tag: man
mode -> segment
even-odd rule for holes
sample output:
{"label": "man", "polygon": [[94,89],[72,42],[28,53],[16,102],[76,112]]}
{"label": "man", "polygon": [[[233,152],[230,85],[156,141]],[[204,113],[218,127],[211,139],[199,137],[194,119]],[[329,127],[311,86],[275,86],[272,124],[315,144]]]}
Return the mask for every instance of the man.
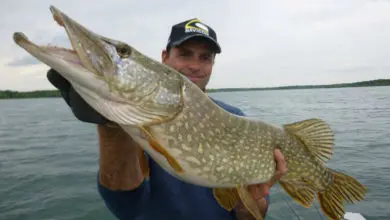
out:
{"label": "man", "polygon": [[[215,199],[210,188],[204,188],[183,182],[168,174],[154,161],[148,156],[148,166],[151,174],[148,179],[144,176],[139,163],[139,152],[136,144],[120,127],[114,126],[88,105],[81,98],[60,75],[53,70],[49,70],[48,79],[55,87],[59,88],[64,99],[71,108],[75,116],[82,121],[97,124],[98,128],[100,159],[98,179],[98,186],[99,192],[109,210],[119,219],[154,220],[166,219],[171,220],[179,219],[188,220],[211,219],[215,220],[252,219],[249,213],[240,201],[233,211],[229,212],[222,208]],[[162,50],[162,62],[181,72],[204,91],[211,75],[216,54],[221,52],[214,30],[196,19],[192,19],[173,26],[171,32],[166,49]],[[250,187],[250,191],[258,203],[259,207],[264,217],[268,208],[269,200],[268,194],[271,186],[286,172],[284,160],[280,152],[276,150],[275,157],[277,164],[277,172],[270,182]],[[241,110],[217,100],[211,99],[220,106],[233,114],[244,115]]]}

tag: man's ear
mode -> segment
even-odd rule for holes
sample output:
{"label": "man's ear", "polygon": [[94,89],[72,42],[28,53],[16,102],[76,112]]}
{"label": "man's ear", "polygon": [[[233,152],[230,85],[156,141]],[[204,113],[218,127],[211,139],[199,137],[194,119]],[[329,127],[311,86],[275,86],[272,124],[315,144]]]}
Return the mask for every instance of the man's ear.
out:
{"label": "man's ear", "polygon": [[166,49],[164,49],[163,51],[162,49],[161,57],[162,63],[165,63],[168,58],[169,55]]}

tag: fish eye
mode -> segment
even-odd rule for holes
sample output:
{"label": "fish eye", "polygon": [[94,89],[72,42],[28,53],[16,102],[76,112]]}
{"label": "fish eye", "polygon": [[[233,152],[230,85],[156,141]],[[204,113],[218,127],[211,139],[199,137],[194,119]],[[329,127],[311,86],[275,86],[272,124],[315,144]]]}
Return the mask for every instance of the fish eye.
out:
{"label": "fish eye", "polygon": [[116,47],[117,53],[122,57],[129,57],[131,54],[131,49],[128,45],[122,44],[124,45],[120,45]]}

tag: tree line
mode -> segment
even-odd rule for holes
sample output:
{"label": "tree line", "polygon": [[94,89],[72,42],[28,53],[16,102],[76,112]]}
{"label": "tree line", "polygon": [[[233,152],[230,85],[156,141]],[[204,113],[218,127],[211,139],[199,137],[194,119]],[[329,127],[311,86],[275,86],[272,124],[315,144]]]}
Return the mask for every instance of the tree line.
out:
{"label": "tree line", "polygon": [[[323,85],[313,85],[291,86],[274,87],[254,88],[231,88],[211,89],[207,89],[207,92],[222,92],[241,91],[245,91],[268,90],[276,90],[299,89],[305,89],[328,88],[332,88],[355,87],[359,87],[382,86],[390,86],[390,79],[378,79],[376,80],[365,81],[350,83],[335,84]],[[0,99],[10,99],[33,98],[46,98],[61,97],[59,90],[42,90],[22,92],[9,90],[0,90]]]}

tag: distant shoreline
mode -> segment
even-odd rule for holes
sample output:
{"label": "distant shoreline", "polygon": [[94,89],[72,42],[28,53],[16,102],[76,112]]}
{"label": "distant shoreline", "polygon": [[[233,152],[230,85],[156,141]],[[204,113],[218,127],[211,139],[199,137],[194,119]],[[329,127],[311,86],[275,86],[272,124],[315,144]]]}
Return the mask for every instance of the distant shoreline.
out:
{"label": "distant shoreline", "polygon": [[286,90],[307,89],[311,89],[332,88],[341,88],[362,87],[367,87],[386,86],[390,86],[390,79],[378,79],[376,80],[362,81],[350,83],[331,84],[319,85],[306,85],[284,86],[276,87],[244,88],[232,88],[210,89],[206,91],[208,92],[224,92],[245,91],[255,91],[276,90]]}
{"label": "distant shoreline", "polygon": [[[332,84],[322,85],[303,85],[289,86],[271,87],[249,88],[227,88],[211,89],[207,89],[207,93],[227,92],[248,91],[254,91],[277,90],[285,90],[308,89],[331,88],[338,88],[359,87],[363,87],[386,86],[390,86],[390,79],[376,79],[378,80],[363,81],[351,83]],[[17,91],[7,90],[0,90],[0,99],[12,99],[35,98],[50,98],[61,97],[59,90],[41,90],[21,92]]]}

